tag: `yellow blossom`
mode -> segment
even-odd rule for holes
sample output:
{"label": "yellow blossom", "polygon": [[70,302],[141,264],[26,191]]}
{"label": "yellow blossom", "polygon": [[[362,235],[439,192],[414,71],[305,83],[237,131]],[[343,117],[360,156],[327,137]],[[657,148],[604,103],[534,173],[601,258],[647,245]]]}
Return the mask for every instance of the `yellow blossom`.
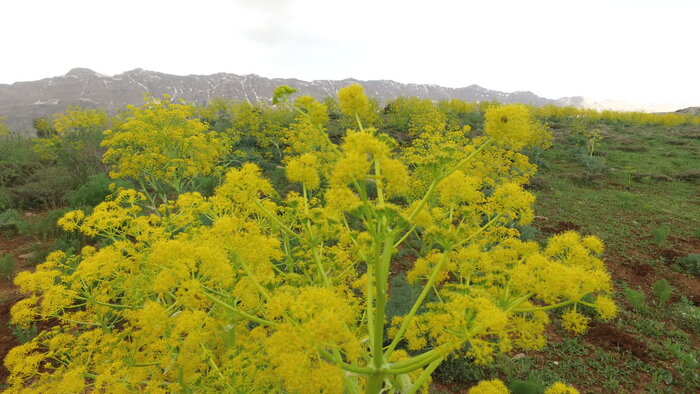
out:
{"label": "yellow blossom", "polygon": [[596,310],[599,315],[603,320],[607,320],[612,318],[616,316],[618,310],[617,306],[614,301],[610,298],[606,296],[597,296],[594,302],[594,306]]}
{"label": "yellow blossom", "polygon": [[503,382],[498,379],[494,379],[487,381],[482,381],[478,384],[468,390],[468,394],[508,394],[509,391]]}
{"label": "yellow blossom", "polygon": [[544,394],[579,394],[578,390],[561,382],[556,382],[550,386],[545,390]]}
{"label": "yellow blossom", "polygon": [[296,182],[303,183],[307,189],[312,190],[317,189],[320,184],[320,178],[318,172],[318,165],[316,157],[313,154],[307,153],[291,160],[287,163],[286,170],[287,178],[292,182]]}
{"label": "yellow blossom", "polygon": [[562,321],[562,326],[567,330],[573,332],[577,334],[582,334],[586,332],[588,328],[588,318],[579,313],[579,312],[572,308],[566,311],[561,317]]}

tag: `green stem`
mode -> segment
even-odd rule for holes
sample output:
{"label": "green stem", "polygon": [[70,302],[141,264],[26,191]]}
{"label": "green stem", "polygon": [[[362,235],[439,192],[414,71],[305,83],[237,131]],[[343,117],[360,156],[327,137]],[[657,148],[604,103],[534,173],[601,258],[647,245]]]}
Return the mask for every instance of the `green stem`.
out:
{"label": "green stem", "polygon": [[411,222],[420,211],[427,202],[434,192],[437,185],[441,179],[440,177],[436,177],[432,181],[423,197],[412,213],[408,216],[408,221]]}
{"label": "green stem", "polygon": [[232,312],[236,315],[256,323],[267,326],[274,327],[278,324],[247,313],[239,310],[232,306],[205,292],[206,296],[215,303]]}
{"label": "green stem", "polygon": [[[394,239],[392,235],[386,233],[381,251],[376,260],[377,264],[375,285],[376,297],[374,328],[373,358],[375,368],[378,370],[384,366],[385,360],[383,349],[384,323],[385,323],[386,292],[388,283],[388,274],[393,248]],[[384,229],[386,225],[386,217],[383,217],[382,224]]]}
{"label": "green stem", "polygon": [[475,237],[479,235],[494,223],[500,216],[500,214],[498,214],[478,230],[467,237],[461,241],[457,242],[453,247],[454,248],[458,247],[469,241]]}
{"label": "green stem", "polygon": [[430,198],[434,192],[436,187],[442,180],[456,171],[479,153],[492,142],[492,138],[488,138],[483,144],[468,156],[462,160],[449,171],[439,176],[437,176],[429,186],[424,196],[421,200],[418,205],[411,214],[408,219],[410,223],[415,216],[420,211]]}
{"label": "green stem", "polygon": [[376,372],[372,367],[365,367],[353,365],[345,362],[341,359],[335,356],[331,353],[323,349],[317,349],[320,354],[324,357],[330,360],[336,364],[342,369],[351,372],[359,374],[365,376],[369,376]]}
{"label": "green stem", "polygon": [[447,258],[449,250],[445,250],[442,255],[439,261],[434,268],[426,284],[423,288],[418,298],[408,314],[404,319],[397,333],[385,353],[385,357],[389,357],[403,337],[410,323],[425,299],[432,289],[433,284],[437,278],[439,273]]}
{"label": "green stem", "polygon": [[89,298],[77,296],[74,298],[79,299],[85,301],[89,303],[93,303],[97,305],[108,307],[117,310],[123,310],[127,309],[132,310],[140,309],[142,307],[138,306],[132,306],[117,304],[112,304],[98,301],[93,298]]}
{"label": "green stem", "polygon": [[380,393],[384,382],[384,376],[381,372],[377,371],[367,379],[367,383],[365,391],[368,394],[376,394]]}
{"label": "green stem", "polygon": [[444,357],[440,357],[432,362],[428,366],[419,376],[413,384],[411,388],[407,394],[411,394],[416,393],[430,376],[435,369],[442,363]]}
{"label": "green stem", "polygon": [[368,261],[367,264],[367,295],[366,306],[367,324],[369,335],[370,348],[375,349],[374,334],[374,315],[373,313],[374,295],[373,293],[374,285],[373,281],[375,276],[374,273],[374,264]]}
{"label": "green stem", "polygon": [[313,256],[314,260],[316,263],[321,274],[323,281],[325,287],[330,287],[330,282],[328,278],[327,274],[323,266],[321,258],[316,248],[316,246],[315,245],[312,249]]}
{"label": "green stem", "polygon": [[397,248],[400,244],[404,242],[409,235],[414,231],[417,225],[414,224],[409,230],[409,231],[405,233],[401,239],[394,244],[394,248]]}
{"label": "green stem", "polygon": [[306,241],[305,240],[283,223],[279,218],[264,207],[260,201],[256,199],[254,202],[258,208],[284,232],[298,239],[302,242]]}
{"label": "green stem", "polygon": [[515,313],[523,313],[541,311],[549,310],[565,306],[576,302],[575,301],[569,300],[567,300],[559,303],[540,307],[536,307],[520,309],[513,309],[514,314]]}
{"label": "green stem", "polygon": [[359,128],[361,132],[364,132],[364,129],[360,118],[358,113],[356,111],[355,116],[355,118],[357,122]]}
{"label": "green stem", "polygon": [[236,258],[235,261],[236,262],[240,263],[246,274],[250,279],[256,287],[260,293],[265,299],[265,300],[269,302],[271,298],[267,291],[252,274],[252,273],[246,264],[240,259]]}
{"label": "green stem", "polygon": [[437,358],[442,357],[438,349],[433,349],[416,356],[412,357],[412,358],[391,364],[388,370],[391,374],[398,374],[411,372],[428,364]]}
{"label": "green stem", "polygon": [[383,181],[381,177],[381,172],[379,160],[378,161],[375,157],[374,163],[375,175],[376,179],[377,199],[378,197],[379,204],[384,204],[383,183]]}

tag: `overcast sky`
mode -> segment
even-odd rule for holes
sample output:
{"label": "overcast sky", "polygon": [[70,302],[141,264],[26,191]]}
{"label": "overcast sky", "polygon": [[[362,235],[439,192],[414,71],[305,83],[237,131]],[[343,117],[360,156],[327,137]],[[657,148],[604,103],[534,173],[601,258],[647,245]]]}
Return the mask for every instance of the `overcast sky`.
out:
{"label": "overcast sky", "polygon": [[63,75],[73,67],[85,67],[109,76],[137,68],[181,75],[223,72],[304,79],[390,79],[406,83],[425,83],[456,87],[477,84],[490,89],[506,91],[529,90],[544,97],[585,96],[597,100],[623,100],[650,109],[671,109],[700,104],[700,0],[504,0],[498,1],[384,0],[240,0],[236,1],[120,0],[0,0],[0,84]]}

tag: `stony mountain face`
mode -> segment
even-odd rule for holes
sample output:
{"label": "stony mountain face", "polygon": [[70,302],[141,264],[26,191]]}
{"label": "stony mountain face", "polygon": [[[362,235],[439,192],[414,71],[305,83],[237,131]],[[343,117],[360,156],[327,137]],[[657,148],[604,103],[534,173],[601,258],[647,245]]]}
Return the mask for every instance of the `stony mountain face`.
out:
{"label": "stony mountain face", "polygon": [[112,114],[129,104],[138,105],[143,102],[144,94],[160,97],[164,94],[198,104],[205,104],[213,98],[245,100],[253,103],[270,100],[276,87],[280,85],[288,85],[297,89],[300,94],[310,95],[320,99],[331,96],[335,97],[338,89],[353,83],[364,85],[367,95],[384,103],[399,96],[424,98],[435,100],[455,98],[467,101],[489,101],[494,100],[505,103],[517,102],[535,105],[558,104],[558,101],[542,98],[530,92],[520,92],[508,93],[490,90],[474,85],[462,88],[448,88],[435,85],[405,84],[387,80],[361,81],[350,79],[336,81],[328,80],[305,81],[294,79],[271,79],[253,75],[240,75],[224,73],[209,75],[197,75],[179,76],[137,69],[113,76],[106,76],[85,68],[77,68],[69,71],[66,75],[29,82],[18,82],[10,85],[0,84],[0,117],[6,117],[4,123],[11,129],[24,134],[34,134],[32,123],[36,117],[45,117],[64,110],[70,105],[101,108]]}
{"label": "stony mountain face", "polygon": [[676,113],[685,114],[696,115],[700,115],[700,107],[689,107],[675,111]]}

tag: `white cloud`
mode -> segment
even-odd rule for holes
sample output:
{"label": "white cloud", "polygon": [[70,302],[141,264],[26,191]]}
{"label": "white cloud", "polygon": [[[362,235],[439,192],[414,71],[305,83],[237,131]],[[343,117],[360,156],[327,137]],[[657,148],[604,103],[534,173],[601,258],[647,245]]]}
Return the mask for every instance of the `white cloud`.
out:
{"label": "white cloud", "polygon": [[64,74],[72,67],[87,67],[105,74],[115,74],[137,67],[175,74],[204,74],[221,72],[307,79],[392,79],[402,82],[429,83],[458,87],[475,83],[488,88],[507,91],[528,90],[550,98],[577,95],[647,104],[664,101],[676,105],[700,105],[700,56],[695,48],[700,29],[695,17],[700,13],[700,2],[689,0],[492,1],[488,2],[364,0],[338,2],[326,0],[150,1],[62,1],[2,0],[0,14],[4,16],[0,29],[0,46],[4,55],[0,68],[0,84]]}

